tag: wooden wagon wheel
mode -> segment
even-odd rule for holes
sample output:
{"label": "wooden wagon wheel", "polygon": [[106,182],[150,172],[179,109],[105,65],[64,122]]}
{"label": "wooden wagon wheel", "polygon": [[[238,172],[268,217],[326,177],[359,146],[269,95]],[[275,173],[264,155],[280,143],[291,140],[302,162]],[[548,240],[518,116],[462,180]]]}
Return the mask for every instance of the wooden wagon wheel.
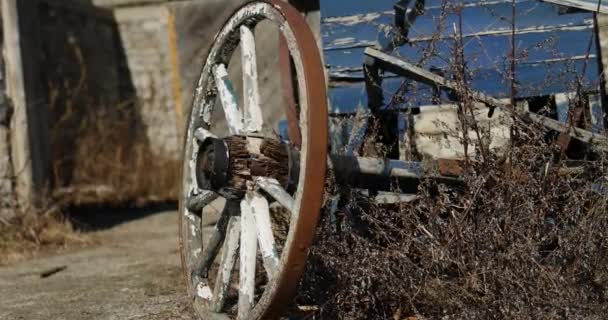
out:
{"label": "wooden wagon wheel", "polygon": [[[200,77],[185,136],[180,204],[180,246],[188,291],[198,313],[205,319],[276,319],[290,303],[304,269],[309,246],[312,241],[321,206],[327,158],[327,96],[322,63],[314,37],[300,13],[289,5],[279,0],[252,1],[236,11],[217,35]],[[276,25],[286,40],[296,70],[299,113],[298,119],[291,118],[289,125],[300,127],[301,144],[294,145],[276,135],[276,123],[266,123],[267,113],[282,112],[261,105],[258,84],[254,30],[261,21],[269,21]],[[240,46],[244,102],[239,103],[228,74],[230,59]],[[209,206],[223,206],[212,219]]]}

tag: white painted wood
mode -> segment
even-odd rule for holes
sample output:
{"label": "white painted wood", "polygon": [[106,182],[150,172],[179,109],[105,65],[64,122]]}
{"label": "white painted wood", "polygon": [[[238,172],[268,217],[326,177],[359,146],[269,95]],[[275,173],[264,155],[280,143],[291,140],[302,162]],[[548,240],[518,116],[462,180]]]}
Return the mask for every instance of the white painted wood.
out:
{"label": "white painted wood", "polygon": [[219,96],[224,112],[229,130],[232,135],[240,134],[243,131],[242,116],[238,109],[238,101],[234,93],[233,87],[228,77],[228,73],[224,64],[220,64],[213,67],[213,72]]}
{"label": "white painted wood", "polygon": [[[433,159],[452,159],[457,160],[465,158],[465,151],[463,140],[464,135],[457,105],[453,104],[421,106],[419,113],[412,116],[413,138],[417,151],[424,156]],[[496,108],[490,118],[488,109],[483,103],[475,103],[471,105],[471,110],[474,115],[478,127],[482,133],[482,140],[485,147],[495,150],[498,154],[504,154],[509,146],[512,118],[503,110]],[[480,143],[476,131],[470,128],[466,131],[469,145],[467,150],[468,156],[473,156],[478,152]]]}
{"label": "white painted wood", "polygon": [[214,288],[211,308],[213,312],[221,312],[224,305],[227,291],[230,285],[231,276],[235,264],[239,246],[241,222],[241,217],[231,217],[228,226],[227,236],[224,242],[222,255],[219,269]]}
{"label": "white painted wood", "polygon": [[375,201],[380,204],[389,204],[406,203],[411,202],[418,199],[419,196],[411,194],[407,194],[388,192],[380,192],[375,196]]}
{"label": "white painted wood", "polygon": [[247,141],[247,150],[252,154],[258,155],[261,154],[261,147],[264,141],[264,138],[261,138],[248,136],[246,139]]}
{"label": "white painted wood", "polygon": [[197,140],[202,143],[203,142],[207,139],[210,138],[216,138],[217,140],[217,136],[207,130],[202,128],[198,128],[195,132],[194,134]]}
{"label": "white painted wood", "polygon": [[238,313],[238,319],[246,319],[254,304],[256,264],[257,242],[256,224],[253,210],[248,199],[243,199],[240,204],[241,210],[241,230],[239,284]]}
{"label": "white painted wood", "polygon": [[207,282],[201,282],[199,283],[198,283],[196,288],[197,296],[203,299],[208,301],[212,300],[213,294],[210,287],[205,283]]}
{"label": "white painted wood", "polygon": [[263,122],[262,112],[260,106],[260,96],[258,80],[256,46],[253,33],[248,27],[244,25],[240,27],[241,45],[241,53],[243,76],[244,126],[247,132],[259,132],[262,130]]}
{"label": "white painted wood", "polygon": [[265,191],[284,207],[291,211],[294,206],[294,200],[292,196],[287,193],[276,179],[264,177],[256,177],[255,181],[258,187]]}
{"label": "white painted wood", "polygon": [[220,198],[218,194],[212,191],[206,190],[198,190],[198,192],[193,194],[189,196],[186,202],[186,206],[188,210],[194,212],[198,212],[202,210],[209,204],[218,198]]}
{"label": "white painted wood", "polygon": [[263,260],[264,267],[267,273],[269,278],[273,278],[277,271],[278,270],[279,260],[272,228],[270,217],[269,205],[265,197],[256,192],[254,192],[247,196],[255,218],[258,241]]}

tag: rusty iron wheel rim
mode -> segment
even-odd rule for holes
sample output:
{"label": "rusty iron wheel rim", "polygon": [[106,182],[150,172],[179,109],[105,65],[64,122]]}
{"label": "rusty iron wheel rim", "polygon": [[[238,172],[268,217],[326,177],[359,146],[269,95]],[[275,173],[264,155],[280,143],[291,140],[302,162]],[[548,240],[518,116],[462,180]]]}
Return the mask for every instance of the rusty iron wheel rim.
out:
{"label": "rusty iron wheel rim", "polygon": [[327,154],[327,97],[324,71],[316,41],[305,20],[298,11],[286,3],[278,0],[252,1],[236,10],[217,36],[207,59],[200,78],[185,134],[179,216],[180,220],[180,251],[188,287],[188,293],[193,299],[196,308],[200,316],[212,318],[218,315],[209,311],[196,295],[194,285],[191,278],[192,260],[191,254],[197,250],[202,250],[202,239],[198,248],[196,233],[193,229],[192,213],[185,207],[193,181],[191,162],[197,153],[194,132],[198,128],[209,129],[207,114],[204,109],[212,107],[209,98],[211,79],[211,67],[219,63],[227,63],[235,48],[234,35],[239,26],[252,19],[270,20],[279,26],[287,42],[290,53],[293,58],[297,76],[297,84],[300,94],[300,126],[302,139],[299,181],[294,197],[295,203],[289,225],[289,230],[276,275],[266,284],[266,288],[246,319],[274,319],[279,317],[286,306],[290,305],[300,278],[305,268],[308,250],[312,242],[322,203]]}

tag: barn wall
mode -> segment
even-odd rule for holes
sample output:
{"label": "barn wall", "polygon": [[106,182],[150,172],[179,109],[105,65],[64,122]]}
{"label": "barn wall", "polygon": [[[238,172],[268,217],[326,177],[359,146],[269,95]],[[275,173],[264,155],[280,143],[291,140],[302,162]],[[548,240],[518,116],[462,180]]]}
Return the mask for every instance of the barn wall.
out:
{"label": "barn wall", "polygon": [[[10,111],[10,107],[5,96],[6,84],[4,73],[4,59],[0,54],[0,219],[9,219],[14,215],[13,208],[14,204],[13,189],[13,172],[12,167],[9,135],[10,131],[9,125]],[[4,46],[0,36],[0,49]],[[2,35],[2,30],[0,30],[0,35]]]}
{"label": "barn wall", "polygon": [[[39,50],[21,50],[32,55],[29,65],[42,66],[31,72],[33,79],[26,84],[36,87],[36,107],[50,115],[43,117],[36,114],[27,116],[43,122],[33,128],[48,127],[50,132],[42,137],[29,137],[32,152],[48,148],[49,159],[33,167],[49,176],[39,186],[54,197],[71,196],[78,204],[111,200],[125,201],[140,197],[159,200],[176,199],[183,125],[205,56],[211,45],[215,34],[234,10],[246,0],[188,0],[180,1],[148,0],[33,0],[26,3],[19,1],[27,10],[25,16],[35,13],[36,19],[28,19],[29,32],[25,38]],[[258,41],[260,76],[263,82],[262,103],[269,108],[280,107],[280,80],[277,76],[278,33],[261,30]],[[303,11],[314,12],[308,18],[319,27],[318,4],[312,9],[308,2]],[[231,67],[235,74],[240,73],[238,60]],[[3,133],[0,127],[0,154],[4,155],[2,141]],[[235,88],[239,88],[240,77],[235,79]],[[23,181],[35,180],[24,176]],[[5,169],[0,161],[0,172]],[[0,189],[6,184],[0,180]]]}
{"label": "barn wall", "polygon": [[168,30],[169,14],[167,7],[163,5],[146,5],[148,6],[127,7],[119,8],[114,10],[120,36],[120,41],[128,64],[128,68],[138,105],[146,136],[152,152],[168,159],[179,159],[180,142],[178,128],[178,124],[172,87],[170,51]]}

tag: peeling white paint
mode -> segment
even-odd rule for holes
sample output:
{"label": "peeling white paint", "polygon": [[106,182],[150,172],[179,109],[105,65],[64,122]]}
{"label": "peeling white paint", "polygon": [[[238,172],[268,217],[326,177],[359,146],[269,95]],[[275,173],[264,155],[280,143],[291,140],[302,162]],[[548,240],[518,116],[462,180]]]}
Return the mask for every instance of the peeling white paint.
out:
{"label": "peeling white paint", "polygon": [[255,219],[255,225],[257,233],[258,242],[263,259],[263,263],[269,277],[269,278],[273,278],[277,271],[278,267],[279,261],[272,229],[268,202],[263,196],[256,192],[252,192],[246,196],[246,200],[249,202],[249,206]]}
{"label": "peeling white paint", "polygon": [[203,299],[206,300],[210,301],[213,297],[213,294],[211,288],[207,285],[202,282],[198,284],[197,283],[197,287],[196,291],[198,296]]}
{"label": "peeling white paint", "polygon": [[273,197],[273,198],[288,210],[292,211],[294,207],[294,200],[290,194],[285,191],[278,181],[275,179],[264,177],[255,177],[256,185]]}
{"label": "peeling white paint", "polygon": [[332,46],[342,46],[354,44],[356,40],[354,37],[346,37],[344,38],[338,38],[334,40],[329,44]]}
{"label": "peeling white paint", "polygon": [[241,225],[240,224],[240,217],[231,217],[231,218],[228,224],[228,230],[226,238],[223,245],[222,254],[220,265],[214,288],[212,304],[212,311],[219,312],[222,310],[225,300],[226,293],[229,289],[231,278],[238,252]]}
{"label": "peeling white paint", "polygon": [[247,137],[247,151],[253,154],[261,154],[261,146],[263,142],[263,138],[251,137]]}
{"label": "peeling white paint", "polygon": [[219,64],[214,67],[213,71],[218,92],[224,112],[229,130],[231,134],[236,135],[240,134],[242,131],[242,116],[238,109],[238,104],[237,99],[234,93],[233,87],[228,77],[228,73],[224,64]]}
{"label": "peeling white paint", "polygon": [[[239,278],[238,319],[245,319],[254,305],[256,262],[257,243],[256,224],[252,209],[249,200],[245,199],[240,202],[241,214],[240,264]],[[250,197],[249,193],[246,198]]]}
{"label": "peeling white paint", "polygon": [[196,226],[192,224],[190,226],[191,230],[190,230],[192,235],[196,235],[198,232],[198,230]]}
{"label": "peeling white paint", "polygon": [[203,128],[198,128],[195,132],[195,134],[194,134],[198,141],[202,143],[203,142],[209,138],[217,138],[218,137],[211,132]]}
{"label": "peeling white paint", "polygon": [[[373,13],[359,14],[350,16],[330,17],[323,19],[322,23],[339,24],[345,26],[353,26],[359,24],[365,24],[370,23],[382,16],[382,13],[374,12]],[[392,12],[385,12],[389,14]]]}
{"label": "peeling white paint", "polygon": [[197,222],[196,221],[196,216],[189,211],[187,210],[185,210],[185,215],[188,219],[189,220],[193,223]]}
{"label": "peeling white paint", "polygon": [[263,124],[262,112],[260,106],[260,97],[258,79],[256,48],[253,32],[246,26],[240,26],[241,44],[241,54],[243,75],[244,127],[247,132],[261,132]]}

